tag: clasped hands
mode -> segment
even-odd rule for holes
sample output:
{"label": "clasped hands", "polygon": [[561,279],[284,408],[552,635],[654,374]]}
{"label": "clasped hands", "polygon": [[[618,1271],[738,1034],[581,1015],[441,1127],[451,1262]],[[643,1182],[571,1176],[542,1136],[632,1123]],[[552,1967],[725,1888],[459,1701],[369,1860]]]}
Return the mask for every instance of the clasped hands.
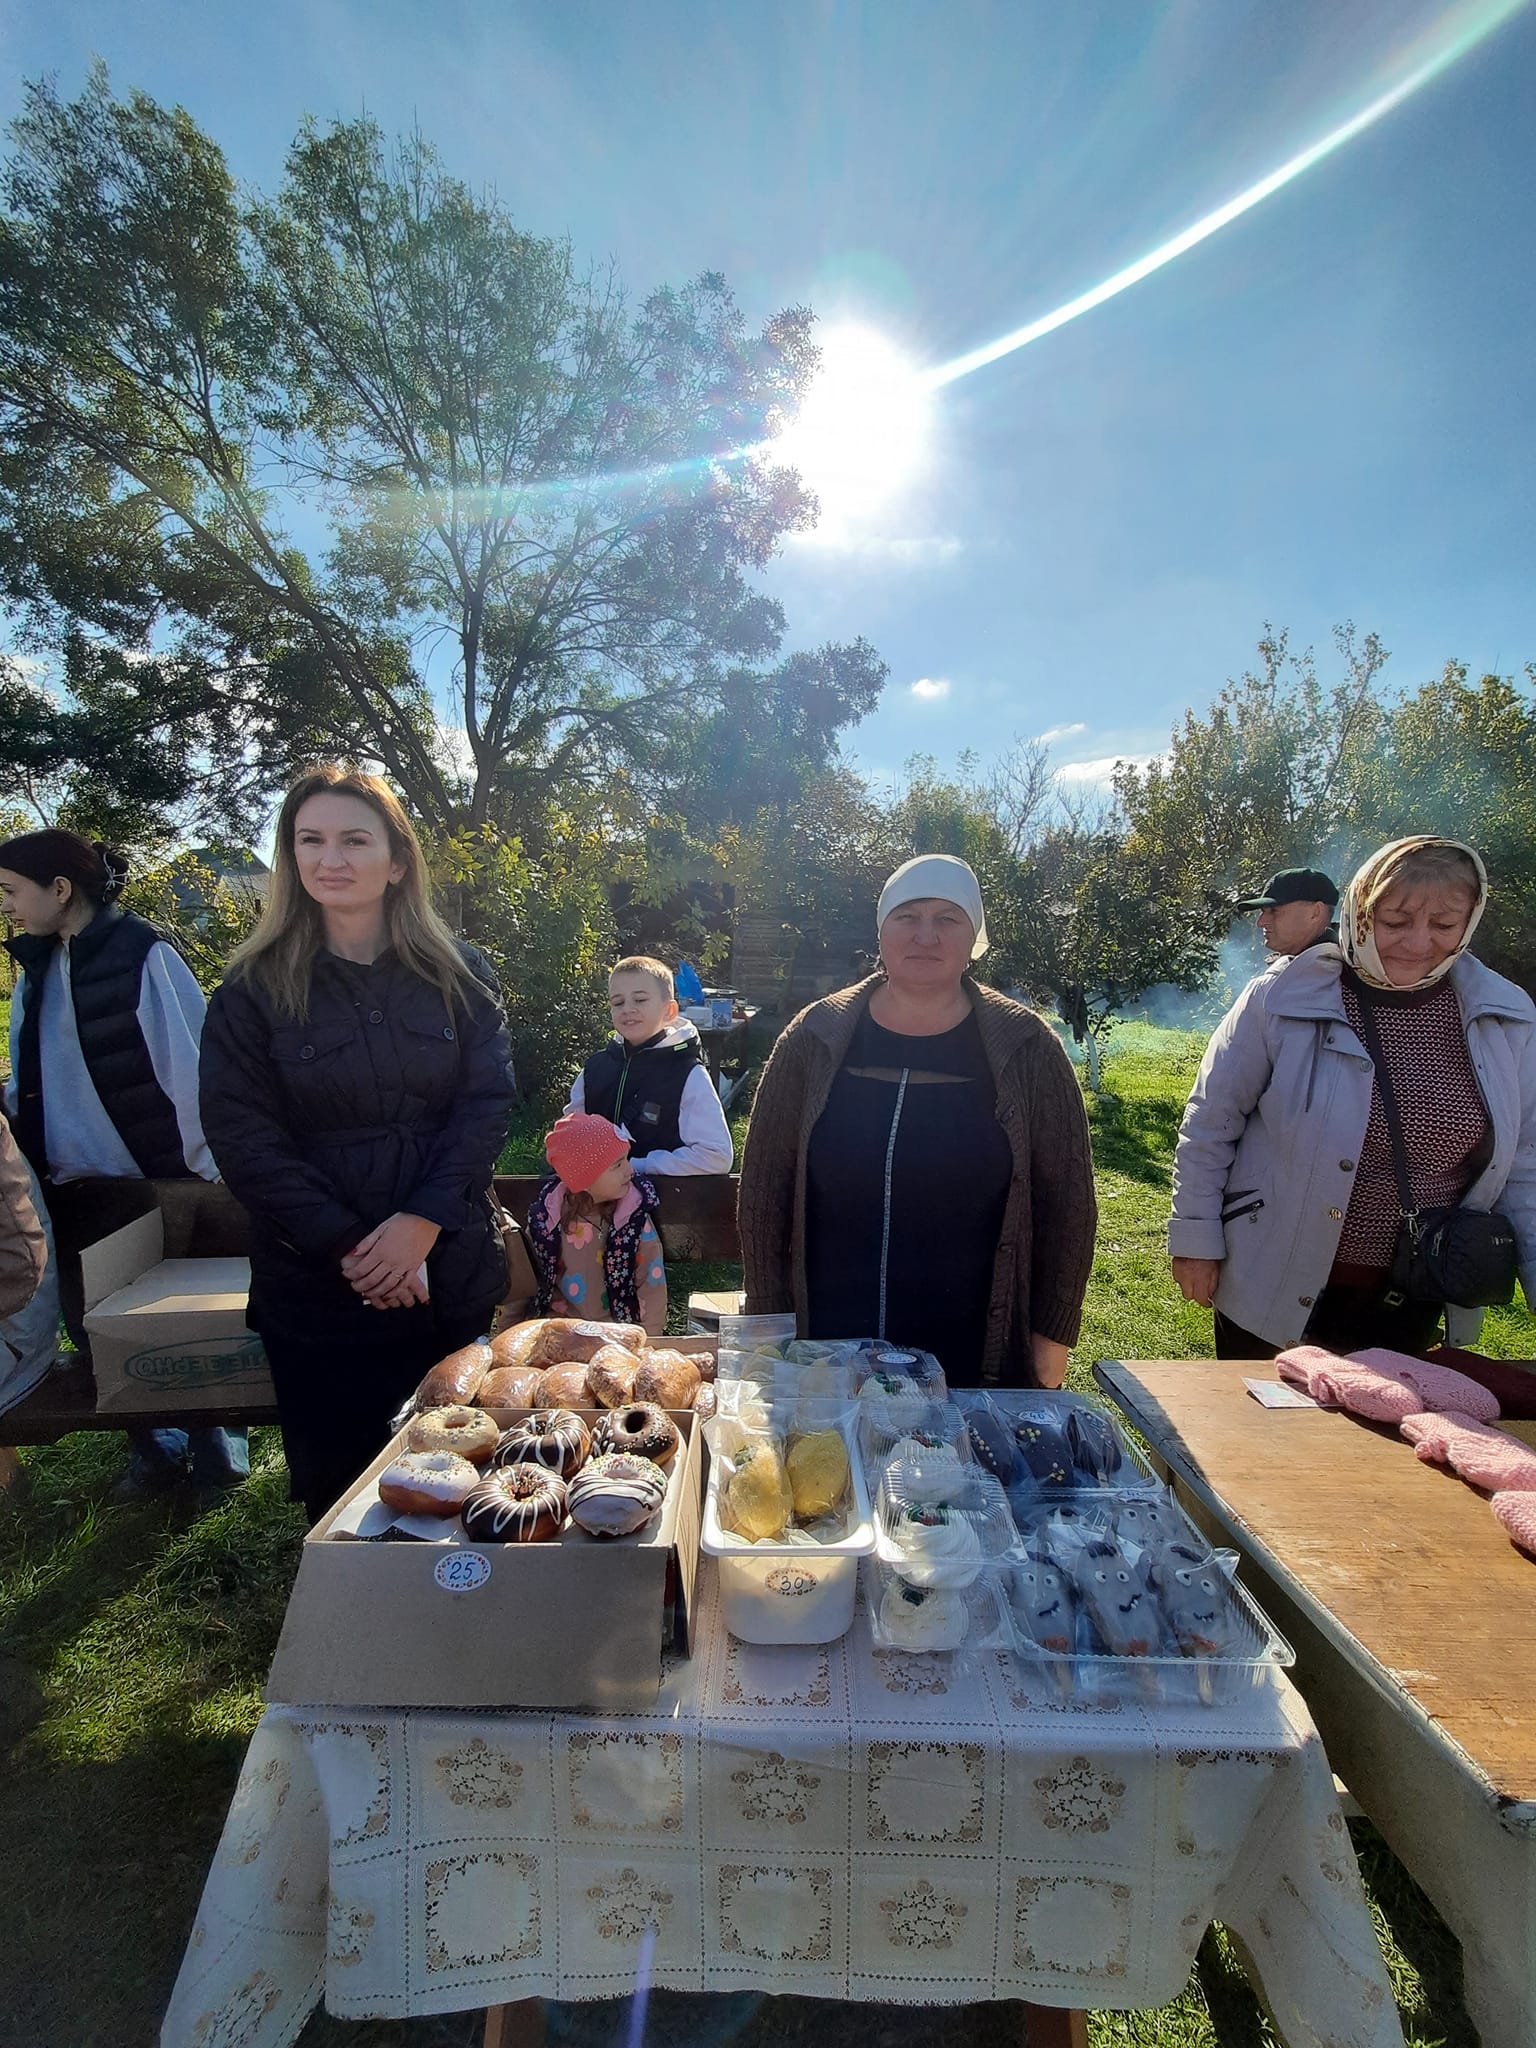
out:
{"label": "clasped hands", "polygon": [[440,1232],[440,1225],[408,1212],[395,1212],[368,1234],[340,1262],[343,1275],[368,1306],[383,1309],[412,1306],[429,1300],[423,1265]]}

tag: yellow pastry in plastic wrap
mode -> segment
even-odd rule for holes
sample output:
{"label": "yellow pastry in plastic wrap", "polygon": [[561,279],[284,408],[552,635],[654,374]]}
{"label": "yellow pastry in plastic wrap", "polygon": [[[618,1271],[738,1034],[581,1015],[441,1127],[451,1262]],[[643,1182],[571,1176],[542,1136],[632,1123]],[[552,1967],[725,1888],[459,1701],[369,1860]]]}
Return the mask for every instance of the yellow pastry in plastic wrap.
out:
{"label": "yellow pastry in plastic wrap", "polygon": [[790,1484],[778,1455],[770,1444],[763,1442],[745,1444],[736,1455],[735,1469],[725,1492],[725,1509],[735,1531],[752,1542],[777,1540],[784,1534],[793,1505]]}
{"label": "yellow pastry in plastic wrap", "polygon": [[830,1514],[845,1497],[850,1481],[848,1452],[841,1434],[834,1430],[822,1430],[802,1436],[790,1448],[786,1462],[795,1518],[805,1523]]}

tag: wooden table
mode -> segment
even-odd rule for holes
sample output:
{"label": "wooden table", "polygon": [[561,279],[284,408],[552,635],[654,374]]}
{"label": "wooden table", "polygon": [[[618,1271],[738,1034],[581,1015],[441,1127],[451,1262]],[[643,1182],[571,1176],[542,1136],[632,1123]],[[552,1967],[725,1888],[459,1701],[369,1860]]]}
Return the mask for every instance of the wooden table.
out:
{"label": "wooden table", "polygon": [[[1396,1433],[1325,1410],[1265,1410],[1244,1388],[1243,1377],[1275,1379],[1272,1363],[1142,1361],[1102,1363],[1095,1376],[1166,1466],[1187,1506],[1231,1541],[1265,1580],[1257,1595],[1299,1653],[1294,1678],[1312,1710],[1334,1768],[1462,1943],[1466,2001],[1486,2048],[1531,2048],[1536,2042],[1536,1567],[1510,1544],[1481,1494],[1448,1473],[1420,1462]],[[1536,1425],[1515,1423],[1511,1431],[1536,1444]]]}

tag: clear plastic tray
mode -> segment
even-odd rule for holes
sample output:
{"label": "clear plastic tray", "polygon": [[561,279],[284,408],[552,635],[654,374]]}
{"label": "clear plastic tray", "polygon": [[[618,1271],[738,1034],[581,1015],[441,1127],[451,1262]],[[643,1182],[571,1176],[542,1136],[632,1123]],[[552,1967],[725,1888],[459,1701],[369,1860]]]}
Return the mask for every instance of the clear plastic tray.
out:
{"label": "clear plastic tray", "polygon": [[[876,1649],[959,1654],[1013,1649],[1015,1640],[1002,1570],[985,1567],[964,1589],[914,1588],[896,1571],[876,1558],[863,1565],[865,1592],[872,1638]],[[933,1616],[930,1624],[913,1629],[892,1622],[892,1602],[911,1607],[916,1614]]]}
{"label": "clear plastic tray", "polygon": [[[1018,1534],[1002,1488],[977,1466],[923,1466],[919,1461],[903,1459],[889,1462],[881,1476],[876,1499],[876,1555],[911,1585],[961,1591],[989,1566],[997,1566],[1017,1551]],[[916,1546],[902,1539],[902,1527],[917,1522],[934,1530],[932,1543]]]}
{"label": "clear plastic tray", "polygon": [[872,1483],[878,1485],[878,1472],[900,1443],[915,1438],[929,1437],[934,1443],[952,1446],[963,1463],[972,1463],[970,1442],[963,1414],[952,1401],[928,1401],[910,1423],[903,1424],[879,1404],[858,1402],[859,1439],[868,1470],[874,1475]]}
{"label": "clear plastic tray", "polygon": [[[1163,1488],[1144,1457],[1105,1408],[1084,1397],[1064,1391],[991,1388],[958,1391],[953,1398],[967,1420],[978,1416],[979,1428],[971,1433],[976,1459],[999,1476],[1015,1506],[1087,1491],[1162,1492]],[[1018,1444],[1016,1430],[1031,1413],[1043,1416],[1045,1427],[1033,1452],[1027,1455]],[[1015,1460],[1011,1476],[1001,1470],[987,1443],[1000,1431]]]}
{"label": "clear plastic tray", "polygon": [[725,1458],[715,1455],[711,1460],[700,1543],[703,1551],[716,1559],[725,1626],[741,1640],[761,1644],[818,1644],[836,1640],[852,1625],[860,1560],[872,1554],[875,1546],[875,1521],[864,1477],[849,1429],[842,1430],[849,1449],[853,1503],[844,1534],[839,1541],[819,1543],[802,1535],[798,1540],[753,1544],[721,1527],[719,1497],[728,1476]]}

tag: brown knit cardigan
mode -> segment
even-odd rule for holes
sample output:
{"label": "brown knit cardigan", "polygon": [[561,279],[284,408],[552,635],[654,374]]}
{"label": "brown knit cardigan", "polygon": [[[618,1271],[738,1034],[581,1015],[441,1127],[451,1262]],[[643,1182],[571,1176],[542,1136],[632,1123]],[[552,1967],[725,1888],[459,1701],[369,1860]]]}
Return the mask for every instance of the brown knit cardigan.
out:
{"label": "brown knit cardigan", "polygon": [[[1088,1128],[1082,1095],[1068,1056],[1050,1028],[1030,1010],[977,983],[966,982],[996,1089],[996,1114],[1010,1141],[1013,1173],[994,1265],[982,1378],[1007,1384],[1033,1384],[1030,1332],[1070,1345],[1076,1341],[1093,1254],[1096,1208]],[[792,1020],[777,1041],[758,1086],[742,1160],[738,1206],[749,1314],[793,1310],[803,1333],[808,1313],[804,1240],[808,1143],[860,1019],[884,977],[878,974],[809,1006]]]}

